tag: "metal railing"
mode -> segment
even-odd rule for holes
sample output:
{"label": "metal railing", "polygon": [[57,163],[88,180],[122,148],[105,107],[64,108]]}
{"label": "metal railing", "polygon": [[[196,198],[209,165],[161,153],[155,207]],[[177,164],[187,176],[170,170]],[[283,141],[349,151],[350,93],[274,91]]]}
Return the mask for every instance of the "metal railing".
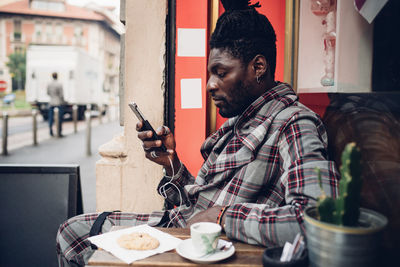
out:
{"label": "metal railing", "polygon": [[33,140],[33,144],[34,146],[38,145],[37,134],[37,118],[38,110],[36,109],[32,109],[32,124]]}
{"label": "metal railing", "polygon": [[[88,156],[92,156],[92,119],[95,115],[91,108],[90,104],[85,111],[85,127],[86,135],[85,133],[86,155]],[[2,155],[5,156],[9,154],[9,121],[15,116],[11,116],[7,111],[2,111],[2,136],[1,134],[2,141]],[[39,146],[39,130],[38,117],[39,111],[36,109],[32,109],[30,116],[32,117],[32,142],[33,146]],[[118,119],[115,112],[113,112],[109,107],[106,111],[104,108],[101,108],[98,113],[98,123],[103,124],[106,122],[103,113],[105,112],[107,116],[109,122]],[[72,115],[73,129],[73,133],[78,133],[78,107],[74,104]],[[61,130],[59,117],[58,115],[59,111],[56,107],[54,110],[54,119],[56,130],[56,137],[61,137]],[[28,116],[30,114],[25,114]]]}
{"label": "metal railing", "polygon": [[3,119],[2,136],[2,155],[7,155],[8,153],[7,147],[8,139],[8,120],[9,116],[7,112],[3,112]]}

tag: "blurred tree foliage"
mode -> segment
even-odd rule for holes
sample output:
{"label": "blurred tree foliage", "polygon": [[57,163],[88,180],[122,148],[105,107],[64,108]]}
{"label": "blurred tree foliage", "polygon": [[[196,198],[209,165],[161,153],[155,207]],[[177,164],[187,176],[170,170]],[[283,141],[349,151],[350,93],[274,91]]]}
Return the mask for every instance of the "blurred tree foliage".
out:
{"label": "blurred tree foliage", "polygon": [[14,52],[8,56],[8,61],[6,64],[9,69],[12,79],[12,89],[13,91],[18,90],[24,90],[25,86],[26,74],[26,53],[24,52]]}

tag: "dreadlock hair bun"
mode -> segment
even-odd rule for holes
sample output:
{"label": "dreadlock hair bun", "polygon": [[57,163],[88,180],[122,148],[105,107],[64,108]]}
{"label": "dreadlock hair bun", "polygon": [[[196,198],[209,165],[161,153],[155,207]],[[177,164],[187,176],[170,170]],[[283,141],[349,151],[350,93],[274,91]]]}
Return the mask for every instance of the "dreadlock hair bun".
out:
{"label": "dreadlock hair bun", "polygon": [[210,48],[220,48],[225,50],[231,54],[235,58],[241,59],[243,63],[247,64],[258,54],[264,55],[268,63],[271,76],[274,78],[276,62],[276,37],[274,29],[266,16],[257,12],[256,7],[260,7],[259,2],[251,6],[249,0],[221,0],[224,7],[225,11],[219,18],[217,22],[216,27],[210,38]]}
{"label": "dreadlock hair bun", "polygon": [[255,5],[250,5],[251,0],[221,0],[223,6],[225,10],[225,11],[242,10],[248,9],[253,7],[260,7],[260,5],[258,1]]}

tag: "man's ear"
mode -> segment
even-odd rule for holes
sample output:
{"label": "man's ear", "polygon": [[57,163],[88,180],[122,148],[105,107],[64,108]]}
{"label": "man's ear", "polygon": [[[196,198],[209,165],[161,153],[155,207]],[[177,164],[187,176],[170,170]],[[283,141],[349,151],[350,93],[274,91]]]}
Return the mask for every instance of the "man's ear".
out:
{"label": "man's ear", "polygon": [[255,70],[255,76],[260,77],[260,78],[264,76],[267,73],[269,66],[266,59],[263,55],[258,54],[258,55],[255,56],[252,61],[254,72]]}

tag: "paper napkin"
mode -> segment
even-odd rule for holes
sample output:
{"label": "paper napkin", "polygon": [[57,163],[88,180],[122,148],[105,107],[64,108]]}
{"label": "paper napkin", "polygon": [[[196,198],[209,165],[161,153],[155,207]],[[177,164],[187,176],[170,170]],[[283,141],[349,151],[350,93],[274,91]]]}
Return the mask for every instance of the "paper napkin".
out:
{"label": "paper napkin", "polygon": [[[98,247],[103,249],[111,253],[115,256],[128,264],[129,264],[137,260],[143,259],[156,254],[165,252],[170,250],[175,249],[182,240],[171,235],[163,232],[147,225],[142,225],[138,226],[132,227],[120,230],[114,231],[99,235],[87,238],[94,244]],[[117,244],[117,239],[122,235],[133,233],[134,232],[146,233],[159,240],[160,244],[158,248],[151,250],[140,251],[138,250],[131,250],[125,249],[121,247]]]}

